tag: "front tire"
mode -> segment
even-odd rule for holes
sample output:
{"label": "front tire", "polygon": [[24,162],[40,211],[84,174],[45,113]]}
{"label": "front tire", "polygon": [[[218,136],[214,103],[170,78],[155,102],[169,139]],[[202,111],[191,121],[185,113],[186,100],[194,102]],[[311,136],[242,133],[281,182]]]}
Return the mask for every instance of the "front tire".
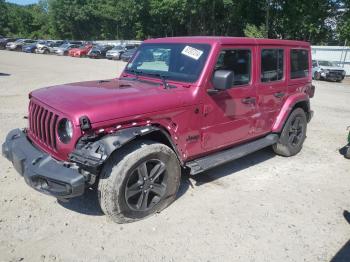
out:
{"label": "front tire", "polygon": [[301,150],[306,137],[307,124],[307,120],[306,115],[304,110],[300,108],[296,108],[290,115],[288,119],[285,124],[280,136],[279,140],[274,146],[273,144],[273,149],[276,154],[287,157],[293,156],[299,153]]}
{"label": "front tire", "polygon": [[137,221],[159,212],[171,204],[175,199],[180,183],[181,169],[176,155],[173,150],[163,144],[145,140],[136,142],[125,146],[114,153],[106,163],[102,171],[98,186],[98,193],[100,205],[104,213],[116,223],[127,223]]}

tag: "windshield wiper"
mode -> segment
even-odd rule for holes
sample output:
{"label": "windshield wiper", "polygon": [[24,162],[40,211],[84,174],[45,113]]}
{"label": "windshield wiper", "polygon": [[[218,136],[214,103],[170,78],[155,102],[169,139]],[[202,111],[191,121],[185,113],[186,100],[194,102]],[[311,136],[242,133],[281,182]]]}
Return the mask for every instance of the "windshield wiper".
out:
{"label": "windshield wiper", "polygon": [[162,81],[164,88],[167,89],[176,88],[176,86],[170,85],[168,84],[166,80],[167,76],[159,73],[150,73],[146,72],[148,73],[143,72],[143,74],[155,76],[160,78]]}
{"label": "windshield wiper", "polygon": [[147,75],[159,77],[162,81],[162,83],[165,89],[177,88],[175,86],[168,84],[166,80],[167,76],[162,74],[158,73],[145,72],[131,68],[129,69],[127,69],[127,71],[132,73],[135,74],[136,78],[135,80],[138,80],[138,77],[141,75]]}
{"label": "windshield wiper", "polygon": [[131,68],[126,70],[134,74],[135,76],[135,80],[138,80],[139,76],[142,72],[138,70]]}

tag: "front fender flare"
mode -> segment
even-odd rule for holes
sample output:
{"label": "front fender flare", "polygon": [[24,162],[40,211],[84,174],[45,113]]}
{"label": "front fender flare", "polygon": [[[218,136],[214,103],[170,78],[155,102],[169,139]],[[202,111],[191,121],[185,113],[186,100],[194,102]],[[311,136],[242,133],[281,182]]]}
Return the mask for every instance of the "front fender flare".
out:
{"label": "front fender flare", "polygon": [[[151,133],[156,132],[161,132],[170,140],[169,142],[173,145],[171,139],[161,128],[154,126],[137,126],[139,127],[134,127],[123,129],[111,134],[106,135],[97,140],[91,141],[87,141],[81,138],[78,143],[75,150],[69,155],[69,160],[77,165],[84,170],[85,170],[94,174],[98,174],[101,168],[104,163],[114,151],[122,147],[122,146],[139,137],[145,136]],[[178,155],[178,151],[174,153]]]}

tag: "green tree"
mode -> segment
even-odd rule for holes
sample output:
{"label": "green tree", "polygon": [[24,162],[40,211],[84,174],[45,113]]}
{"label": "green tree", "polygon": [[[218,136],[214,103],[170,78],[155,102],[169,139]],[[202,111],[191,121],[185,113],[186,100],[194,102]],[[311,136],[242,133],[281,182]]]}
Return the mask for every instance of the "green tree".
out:
{"label": "green tree", "polygon": [[268,34],[267,29],[265,25],[262,25],[258,27],[254,25],[248,24],[247,24],[244,30],[244,33],[246,37],[261,38],[267,38]]}

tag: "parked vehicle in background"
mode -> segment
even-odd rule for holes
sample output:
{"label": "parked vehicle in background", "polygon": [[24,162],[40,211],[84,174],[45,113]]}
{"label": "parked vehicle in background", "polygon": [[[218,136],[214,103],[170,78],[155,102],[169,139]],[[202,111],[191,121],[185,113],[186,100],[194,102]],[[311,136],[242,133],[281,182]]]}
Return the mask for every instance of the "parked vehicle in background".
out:
{"label": "parked vehicle in background", "polygon": [[[57,48],[61,46],[66,43],[68,43],[67,41],[59,40],[55,40],[54,43],[51,43],[47,45],[47,47],[49,51],[50,54],[54,54],[55,52],[55,48]],[[44,50],[47,48],[43,47]]]}
{"label": "parked vehicle in background", "polygon": [[[306,136],[307,125],[313,115],[309,102],[315,91],[312,85],[311,50],[309,42],[227,37],[180,37],[146,40],[126,66],[119,79],[101,80],[67,84],[32,91],[29,96],[28,128],[11,130],[2,147],[2,154],[12,162],[15,168],[34,189],[61,199],[66,199],[82,195],[87,187],[97,186],[99,202],[104,213],[117,223],[124,223],[139,220],[161,211],[175,200],[179,186],[182,168],[192,176],[269,146],[278,154],[287,157],[293,156],[301,152]],[[168,59],[160,59],[165,53]]]}
{"label": "parked vehicle in background", "polygon": [[52,48],[56,46],[59,46],[63,44],[63,41],[47,40],[48,41],[41,42],[36,45],[36,48],[34,52],[38,54],[49,54],[50,52],[50,48]]}
{"label": "parked vehicle in background", "polygon": [[313,79],[318,80],[327,80],[340,82],[344,79],[346,75],[346,71],[337,64],[333,62],[322,60],[313,60],[312,63],[312,73]]}
{"label": "parked vehicle in background", "polygon": [[130,45],[119,45],[110,50],[106,53],[106,58],[108,59],[119,60],[121,59],[121,55],[129,50],[131,50],[136,48],[140,45],[134,45],[128,44]]}
{"label": "parked vehicle in background", "polygon": [[5,49],[7,44],[7,43],[16,41],[18,39],[16,38],[1,38],[0,41],[0,49]]}
{"label": "parked vehicle in background", "polygon": [[19,39],[13,42],[8,42],[6,45],[6,49],[12,51],[21,51],[23,46],[27,44],[32,44],[36,42],[36,40],[26,39]]}
{"label": "parked vehicle in background", "polygon": [[125,50],[123,46],[119,45],[114,47],[106,53],[106,58],[112,60],[110,59],[116,60],[118,59],[119,60],[122,53],[123,52],[125,52]]}
{"label": "parked vehicle in background", "polygon": [[83,45],[77,48],[73,48],[68,51],[68,55],[74,57],[83,57],[87,56],[88,52],[92,49],[93,45],[91,44],[85,44],[87,45]]}
{"label": "parked vehicle in background", "polygon": [[89,51],[88,56],[90,58],[98,59],[101,58],[106,58],[106,53],[114,47],[115,46],[107,45],[96,45]]}
{"label": "parked vehicle in background", "polygon": [[81,44],[64,43],[64,44],[58,47],[55,47],[53,48],[54,54],[62,56],[67,55],[68,55],[69,50],[73,48],[77,48],[81,46]]}
{"label": "parked vehicle in background", "polygon": [[30,53],[34,53],[37,48],[37,44],[40,44],[38,43],[43,44],[47,42],[43,40],[42,40],[29,44],[23,45],[22,50],[22,52]]}
{"label": "parked vehicle in background", "polygon": [[135,48],[131,49],[125,52],[121,55],[121,60],[127,62],[131,59],[134,54],[138,49],[139,48]]}

